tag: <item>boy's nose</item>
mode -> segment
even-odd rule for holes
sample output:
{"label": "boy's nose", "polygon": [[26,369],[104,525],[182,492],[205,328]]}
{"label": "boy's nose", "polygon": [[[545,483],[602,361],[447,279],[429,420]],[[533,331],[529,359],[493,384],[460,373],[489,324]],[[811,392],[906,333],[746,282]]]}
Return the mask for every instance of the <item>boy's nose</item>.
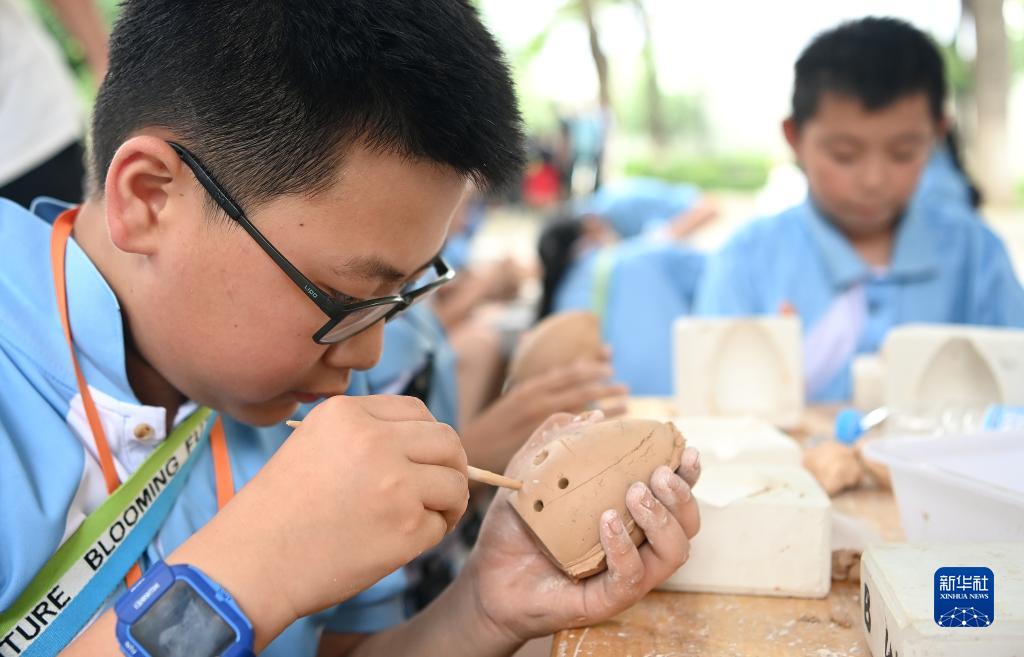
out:
{"label": "boy's nose", "polygon": [[330,346],[324,354],[323,359],[326,364],[333,368],[350,368],[358,370],[370,369],[380,359],[382,351],[385,321],[381,320],[361,332],[339,343]]}
{"label": "boy's nose", "polygon": [[879,189],[884,185],[887,175],[885,162],[879,157],[870,157],[866,159],[861,171],[860,180],[861,184],[865,191],[874,191]]}

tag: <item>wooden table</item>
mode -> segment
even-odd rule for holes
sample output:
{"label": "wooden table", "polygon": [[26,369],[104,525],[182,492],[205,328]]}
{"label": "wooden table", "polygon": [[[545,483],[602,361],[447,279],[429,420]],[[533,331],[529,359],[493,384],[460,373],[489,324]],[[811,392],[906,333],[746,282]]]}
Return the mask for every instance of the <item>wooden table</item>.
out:
{"label": "wooden table", "polygon": [[[834,582],[830,594],[824,600],[694,593],[652,592],[631,609],[608,621],[589,627],[563,631],[554,636],[551,657],[869,657],[869,652],[859,622],[859,583]],[[889,490],[859,489],[833,497],[834,509],[865,521],[887,540],[902,540],[903,534],[895,502]],[[827,432],[835,409],[809,408],[804,428],[794,433],[798,439]],[[631,403],[630,415],[668,418],[673,414],[670,403],[662,399],[639,399]]]}

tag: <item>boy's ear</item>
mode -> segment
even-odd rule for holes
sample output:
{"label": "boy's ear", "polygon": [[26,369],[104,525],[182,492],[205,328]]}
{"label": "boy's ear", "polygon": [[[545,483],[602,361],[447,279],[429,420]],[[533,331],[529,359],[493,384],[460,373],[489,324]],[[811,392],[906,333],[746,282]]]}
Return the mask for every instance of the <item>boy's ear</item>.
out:
{"label": "boy's ear", "polygon": [[159,243],[158,236],[161,222],[168,219],[165,208],[172,193],[185,184],[184,175],[187,171],[175,152],[164,140],[153,136],[135,136],[125,141],[117,150],[107,171],[104,192],[107,224],[113,244],[120,250],[141,255],[153,255]]}
{"label": "boy's ear", "polygon": [[782,123],[782,129],[784,137],[795,154],[798,149],[799,130],[793,117],[787,117]]}

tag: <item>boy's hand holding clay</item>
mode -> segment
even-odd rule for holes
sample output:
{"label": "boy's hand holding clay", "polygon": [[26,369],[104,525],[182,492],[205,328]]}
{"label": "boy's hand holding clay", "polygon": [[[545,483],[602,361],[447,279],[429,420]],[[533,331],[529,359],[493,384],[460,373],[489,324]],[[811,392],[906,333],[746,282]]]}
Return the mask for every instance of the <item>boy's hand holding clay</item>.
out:
{"label": "boy's hand holding clay", "polygon": [[[690,447],[684,451],[679,469],[675,472],[664,466],[655,470],[649,481],[635,483],[626,494],[626,507],[646,536],[647,542],[637,549],[622,525],[625,520],[609,510],[600,517],[600,540],[607,557],[607,571],[575,584],[541,552],[533,539],[506,499],[510,492],[501,489],[488,512],[475,550],[464,571],[475,583],[480,614],[514,643],[562,629],[587,625],[605,620],[631,606],[683,564],[689,555],[689,541],[699,530],[699,511],[691,490],[700,475],[698,452]],[[555,415],[542,425],[509,464],[508,475],[516,478],[540,447],[555,438],[558,431],[571,423],[586,424],[604,419],[600,412],[574,418],[566,414]]]}

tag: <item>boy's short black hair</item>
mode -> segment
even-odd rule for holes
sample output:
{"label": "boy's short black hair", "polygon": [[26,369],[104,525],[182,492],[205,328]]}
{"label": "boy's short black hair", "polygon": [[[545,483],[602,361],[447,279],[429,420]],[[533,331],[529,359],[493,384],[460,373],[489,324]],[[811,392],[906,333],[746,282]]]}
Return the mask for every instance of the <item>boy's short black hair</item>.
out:
{"label": "boy's short black hair", "polygon": [[846,23],[818,35],[802,53],[795,65],[795,81],[792,102],[792,119],[799,128],[816,114],[822,94],[830,92],[856,98],[869,110],[878,110],[909,94],[926,93],[932,117],[937,121],[943,119],[946,88],[943,60],[936,46],[927,35],[904,21],[891,18],[869,17]]}
{"label": "boy's short black hair", "polygon": [[468,0],[125,0],[111,36],[109,69],[94,108],[91,166],[96,187],[101,193],[107,170],[118,147],[135,131],[147,127],[166,127],[199,156],[229,192],[242,202],[259,203],[284,194],[314,195],[330,186],[348,147],[357,144],[447,166],[484,187],[499,187],[517,178],[522,165],[522,123],[505,57]]}

